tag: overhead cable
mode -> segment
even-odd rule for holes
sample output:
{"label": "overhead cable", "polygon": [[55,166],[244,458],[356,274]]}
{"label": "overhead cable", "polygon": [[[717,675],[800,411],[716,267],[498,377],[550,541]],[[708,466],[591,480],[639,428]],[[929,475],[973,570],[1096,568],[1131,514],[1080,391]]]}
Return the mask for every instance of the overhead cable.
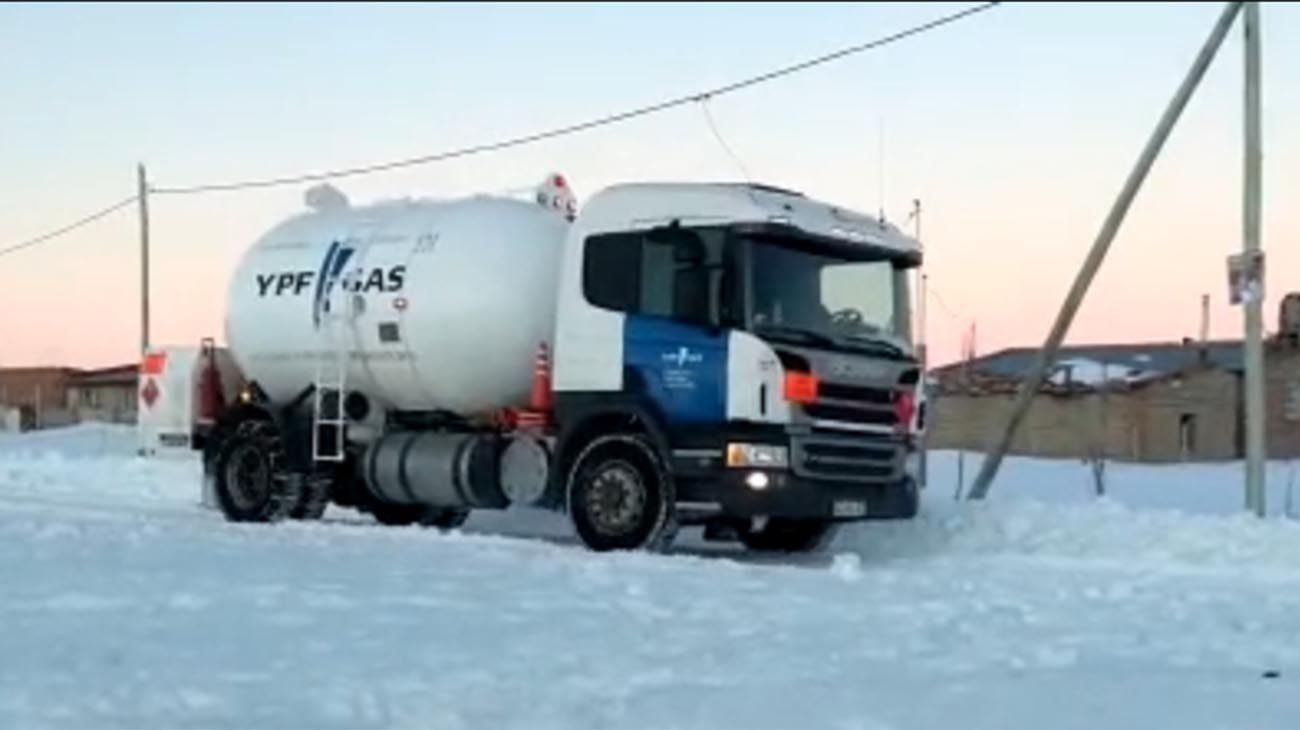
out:
{"label": "overhead cable", "polygon": [[286,176],[238,181],[196,184],[183,186],[159,186],[151,188],[151,192],[162,194],[190,194],[262,188],[344,178],[445,161],[532,144],[626,121],[692,103],[704,101],[764,83],[853,55],[879,48],[989,10],[1001,4],[997,2],[985,2],[876,39],[708,90],[681,96],[622,112],[614,113],[570,125],[487,143],[397,160],[360,166]]}
{"label": "overhead cable", "polygon": [[137,201],[137,196],[133,195],[118,202],[97,211],[66,225],[35,237],[0,249],[0,256],[11,254],[49,241],[69,233],[107,216]]}

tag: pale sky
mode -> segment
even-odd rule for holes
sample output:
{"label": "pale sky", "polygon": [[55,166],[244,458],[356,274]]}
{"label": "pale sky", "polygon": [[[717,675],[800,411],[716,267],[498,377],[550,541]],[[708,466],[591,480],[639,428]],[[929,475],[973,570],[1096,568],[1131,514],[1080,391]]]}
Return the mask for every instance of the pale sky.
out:
{"label": "pale sky", "polygon": [[[38,234],[132,193],[137,160],[161,186],[287,174],[412,156],[562,125],[712,86],[876,37],[966,6],[962,4],[766,4],[674,5],[0,5],[0,248]],[[957,357],[963,329],[976,320],[980,351],[1040,343],[1087,247],[1149,132],[1221,9],[1218,4],[1008,5],[922,36],[710,102],[718,127],[752,178],[864,210],[902,221],[913,198],[921,199],[929,281],[946,307],[931,298],[929,336],[936,361]],[[1242,313],[1226,304],[1225,256],[1240,249],[1242,48],[1237,28],[1208,75],[1140,195],[1071,333],[1070,342],[1169,340],[1197,333],[1200,294],[1212,295],[1211,335],[1238,337]],[[139,341],[137,220],[132,208],[65,238],[0,260],[0,365],[44,364],[104,365],[136,359]],[[743,173],[713,137],[699,108],[693,106],[529,148],[337,182],[354,201],[411,195],[450,196],[530,185],[552,170],[566,173],[582,198],[612,182],[640,180],[735,180]],[[154,342],[187,345],[220,334],[227,279],[241,251],[276,221],[301,209],[304,185],[270,190],[152,199]],[[1299,174],[1300,95],[1300,8],[1265,3],[1264,7],[1264,246],[1269,255],[1266,323],[1273,329],[1279,296],[1300,284]]]}

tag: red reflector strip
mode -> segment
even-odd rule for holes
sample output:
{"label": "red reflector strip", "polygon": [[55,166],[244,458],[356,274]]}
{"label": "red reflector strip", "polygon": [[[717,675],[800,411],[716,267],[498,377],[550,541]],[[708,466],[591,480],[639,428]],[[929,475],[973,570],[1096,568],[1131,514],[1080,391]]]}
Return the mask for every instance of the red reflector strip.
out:
{"label": "red reflector strip", "polygon": [[516,417],[516,421],[514,425],[518,428],[541,428],[549,425],[549,414],[541,412],[531,411],[519,411]]}

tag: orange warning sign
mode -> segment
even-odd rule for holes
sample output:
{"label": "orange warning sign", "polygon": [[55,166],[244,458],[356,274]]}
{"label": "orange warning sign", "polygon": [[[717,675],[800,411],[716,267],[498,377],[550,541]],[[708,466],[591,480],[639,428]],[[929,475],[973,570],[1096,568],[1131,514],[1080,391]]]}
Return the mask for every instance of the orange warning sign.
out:
{"label": "orange warning sign", "polygon": [[164,370],[166,362],[166,353],[164,352],[146,354],[141,365],[141,374],[146,375],[160,375]]}

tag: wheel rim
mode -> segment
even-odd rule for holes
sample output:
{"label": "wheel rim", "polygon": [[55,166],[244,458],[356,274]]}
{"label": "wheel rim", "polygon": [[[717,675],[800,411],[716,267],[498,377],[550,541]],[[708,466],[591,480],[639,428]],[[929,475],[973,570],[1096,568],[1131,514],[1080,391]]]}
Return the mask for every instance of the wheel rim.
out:
{"label": "wheel rim", "polygon": [[236,508],[242,510],[255,508],[270,496],[270,470],[267,461],[258,449],[251,445],[239,445],[230,456],[228,460],[225,474],[230,498]]}
{"label": "wheel rim", "polygon": [[642,521],[648,499],[648,494],[645,482],[636,468],[625,462],[618,461],[607,464],[592,477],[586,495],[586,507],[593,528],[602,535],[610,536],[627,534],[635,529]]}

